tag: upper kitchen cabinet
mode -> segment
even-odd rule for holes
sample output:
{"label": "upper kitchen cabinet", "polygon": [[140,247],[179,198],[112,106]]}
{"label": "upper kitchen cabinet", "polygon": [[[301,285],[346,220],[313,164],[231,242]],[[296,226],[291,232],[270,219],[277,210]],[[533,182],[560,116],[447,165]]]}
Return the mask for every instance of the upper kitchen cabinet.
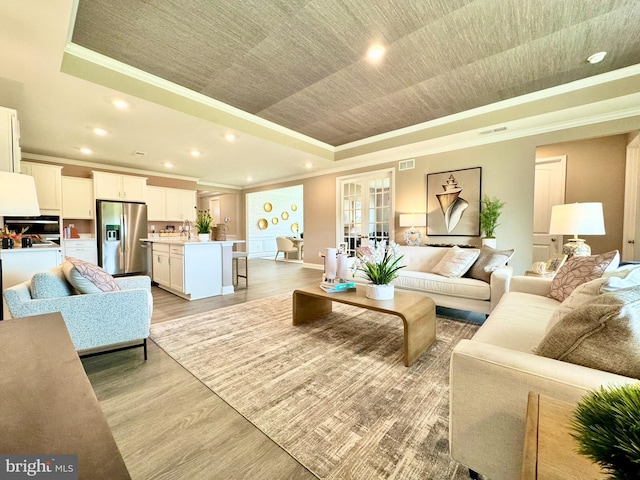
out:
{"label": "upper kitchen cabinet", "polygon": [[95,199],[114,200],[136,202],[145,202],[146,181],[146,177],[141,177],[99,172],[93,172]]}
{"label": "upper kitchen cabinet", "polygon": [[94,208],[93,183],[90,179],[62,176],[62,217],[66,219],[94,219]]}
{"label": "upper kitchen cabinet", "polygon": [[20,137],[19,132],[19,125],[16,111],[8,108],[0,107],[0,171],[16,172],[20,172],[21,151],[19,141]]}
{"label": "upper kitchen cabinet", "polygon": [[147,215],[148,221],[166,221],[166,202],[165,187],[147,186],[146,191]]}
{"label": "upper kitchen cabinet", "polygon": [[187,220],[194,222],[196,218],[196,205],[197,207],[196,191],[182,189],[166,188],[166,220],[177,221],[183,221]]}
{"label": "upper kitchen cabinet", "polygon": [[21,162],[21,173],[34,177],[40,210],[45,214],[49,213],[60,214],[62,206],[62,196],[61,189],[62,189],[61,176],[62,166],[35,163]]}

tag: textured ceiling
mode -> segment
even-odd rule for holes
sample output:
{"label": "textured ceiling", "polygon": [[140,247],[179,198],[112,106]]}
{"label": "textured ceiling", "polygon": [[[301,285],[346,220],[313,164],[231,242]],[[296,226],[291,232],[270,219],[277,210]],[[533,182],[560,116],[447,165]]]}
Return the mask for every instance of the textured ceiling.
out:
{"label": "textured ceiling", "polygon": [[[365,0],[80,0],[72,39],[74,43],[329,144],[336,146],[638,63],[640,59],[640,2],[636,0],[406,0],[395,1]],[[376,66],[364,59],[367,48],[376,41],[386,44],[387,56]],[[593,66],[586,62],[587,55],[603,50],[610,52],[602,63]]]}

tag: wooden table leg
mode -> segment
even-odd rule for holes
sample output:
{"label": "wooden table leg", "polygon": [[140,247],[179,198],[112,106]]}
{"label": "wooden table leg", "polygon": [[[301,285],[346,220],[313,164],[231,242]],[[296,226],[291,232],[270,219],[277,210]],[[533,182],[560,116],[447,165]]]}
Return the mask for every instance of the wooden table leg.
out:
{"label": "wooden table leg", "polygon": [[421,315],[415,316],[410,316],[407,318],[403,315],[399,315],[403,321],[404,327],[404,362],[407,367],[411,366],[421,355],[425,351],[432,345],[436,337],[435,306],[433,307],[425,311]]}
{"label": "wooden table leg", "polygon": [[293,325],[299,325],[317,319],[317,318],[332,312],[332,301],[329,299],[315,297],[307,295],[298,291],[294,291],[293,296]]}

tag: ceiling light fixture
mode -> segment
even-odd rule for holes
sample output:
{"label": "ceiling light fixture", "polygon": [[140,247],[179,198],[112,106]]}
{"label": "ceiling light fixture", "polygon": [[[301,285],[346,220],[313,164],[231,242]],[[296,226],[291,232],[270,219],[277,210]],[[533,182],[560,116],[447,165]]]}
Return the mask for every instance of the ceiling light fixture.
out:
{"label": "ceiling light fixture", "polygon": [[80,148],[81,153],[86,154],[84,155],[89,155],[93,153],[91,149],[86,147],[81,147],[83,148]]}
{"label": "ceiling light fixture", "polygon": [[310,162],[306,162],[305,165],[305,166],[307,169],[311,169],[313,166],[314,165]]}
{"label": "ceiling light fixture", "polygon": [[253,181],[253,177],[249,176],[247,178],[246,176],[246,181],[251,182]]}
{"label": "ceiling light fixture", "polygon": [[168,162],[164,162],[164,166],[167,168],[173,168],[173,164],[172,163],[167,161]]}
{"label": "ceiling light fixture", "polygon": [[106,136],[108,132],[104,129],[97,127],[93,129],[93,131],[94,133],[99,136]]}
{"label": "ceiling light fixture", "polygon": [[232,142],[236,139],[236,135],[232,133],[228,133],[224,134],[224,137],[227,141]]}
{"label": "ceiling light fixture", "polygon": [[591,64],[595,64],[600,62],[604,59],[607,54],[607,52],[603,51],[592,54],[587,59],[587,61]]}
{"label": "ceiling light fixture", "polygon": [[125,109],[129,107],[129,104],[123,100],[117,99],[116,99],[112,101],[112,104],[116,107],[120,109]]}
{"label": "ceiling light fixture", "polygon": [[201,154],[201,152],[197,150],[193,149],[195,150],[191,150],[190,154],[194,157],[199,157]]}
{"label": "ceiling light fixture", "polygon": [[367,52],[367,58],[371,61],[375,62],[380,60],[384,55],[386,51],[385,47],[381,45],[377,44],[379,45],[374,45],[369,48]]}

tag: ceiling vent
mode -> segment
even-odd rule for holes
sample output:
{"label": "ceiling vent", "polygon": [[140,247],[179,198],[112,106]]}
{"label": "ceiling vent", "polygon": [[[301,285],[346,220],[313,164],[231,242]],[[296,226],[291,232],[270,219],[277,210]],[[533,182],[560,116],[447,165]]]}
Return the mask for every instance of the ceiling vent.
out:
{"label": "ceiling vent", "polygon": [[415,167],[415,159],[409,159],[407,160],[403,160],[399,161],[398,171],[399,170],[400,171],[414,169]]}
{"label": "ceiling vent", "polygon": [[490,129],[483,131],[478,132],[479,135],[486,135],[504,131],[508,130],[506,126],[500,126],[502,127],[498,127]]}
{"label": "ceiling vent", "polygon": [[138,157],[143,157],[147,155],[147,153],[145,152],[139,151],[135,151],[133,155],[133,156]]}

